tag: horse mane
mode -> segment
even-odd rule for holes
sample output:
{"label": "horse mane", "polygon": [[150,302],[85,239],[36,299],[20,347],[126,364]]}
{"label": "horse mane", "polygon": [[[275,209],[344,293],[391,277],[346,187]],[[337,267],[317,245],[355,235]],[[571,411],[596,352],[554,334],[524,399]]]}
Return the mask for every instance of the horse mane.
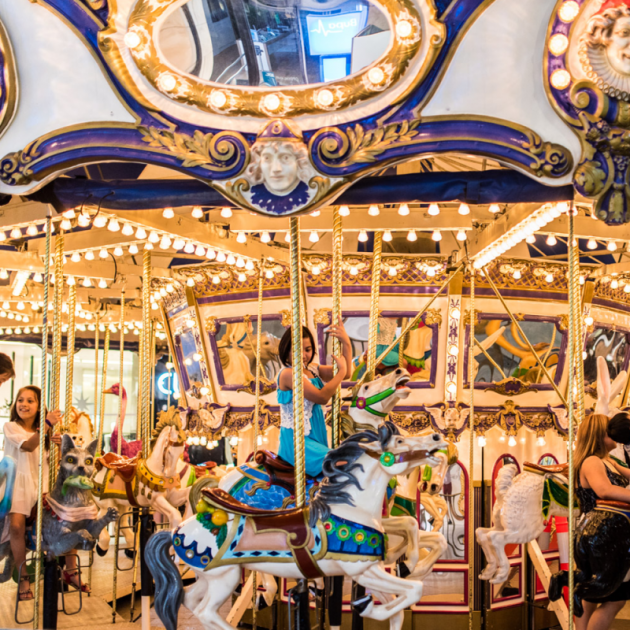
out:
{"label": "horse mane", "polygon": [[313,499],[310,503],[309,524],[313,528],[318,520],[325,520],[329,518],[331,513],[330,504],[345,504],[355,506],[350,494],[343,489],[353,484],[360,490],[363,490],[354,471],[358,469],[363,473],[364,467],[356,461],[366,452],[362,445],[378,441],[382,451],[384,451],[392,436],[400,433],[397,427],[391,422],[387,421],[380,425],[378,434],[372,430],[366,430],[351,436],[342,442],[338,448],[329,451],[324,460],[322,468],[322,472],[325,477]]}
{"label": "horse mane", "polygon": [[157,438],[166,427],[175,427],[178,431],[178,438],[180,442],[184,442],[186,438],[185,434],[182,428],[181,421],[178,410],[173,405],[166,411],[162,411],[158,413],[158,422],[153,430],[152,437]]}

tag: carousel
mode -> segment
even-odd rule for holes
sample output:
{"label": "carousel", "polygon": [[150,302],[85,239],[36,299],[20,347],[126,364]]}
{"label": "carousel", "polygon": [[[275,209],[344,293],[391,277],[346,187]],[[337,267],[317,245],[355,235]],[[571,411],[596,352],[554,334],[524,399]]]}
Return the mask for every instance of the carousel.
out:
{"label": "carousel", "polygon": [[[630,408],[630,137],[630,2],[626,0],[529,0],[294,0],[0,0],[0,341],[39,345],[37,363],[16,375],[16,385],[41,385],[36,504],[26,522],[26,561],[14,558],[13,519],[19,464],[5,452],[0,462],[0,627],[222,629],[231,628],[393,630],[456,628],[572,629],[585,597],[607,597],[630,575],[630,504],[598,503],[599,529],[573,553],[580,506],[574,488],[573,447],[578,427],[590,412],[612,417]],[[93,382],[74,376],[82,350],[92,350]],[[87,395],[95,401],[91,415],[78,408]],[[615,454],[621,467],[630,460],[621,444]],[[50,424],[48,410],[61,410],[61,422]],[[114,399],[116,420],[105,419]]]}

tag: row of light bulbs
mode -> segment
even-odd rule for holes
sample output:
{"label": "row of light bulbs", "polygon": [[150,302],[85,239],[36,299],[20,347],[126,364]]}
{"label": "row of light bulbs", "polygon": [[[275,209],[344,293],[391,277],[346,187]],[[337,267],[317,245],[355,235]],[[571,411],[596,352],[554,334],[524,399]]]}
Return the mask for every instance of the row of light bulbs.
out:
{"label": "row of light bulbs", "polygon": [[[37,334],[42,331],[40,325],[36,325],[32,327],[27,326],[24,328],[19,327],[15,328],[9,327],[4,329],[0,327],[0,335],[25,334]],[[105,332],[108,328],[112,334],[120,331],[120,326],[113,323],[107,324],[101,323],[98,327],[100,332]],[[96,332],[96,324],[84,324],[80,323],[75,325],[75,329],[82,332]],[[123,331],[126,336],[130,331],[137,336],[140,334],[141,326],[134,325],[133,327],[125,325]],[[166,333],[159,330],[155,332],[157,339],[166,339]],[[68,332],[69,328],[68,324],[64,323],[61,327],[63,333]],[[21,323],[28,323],[28,317],[24,316]],[[48,323],[49,328],[52,328],[52,323]],[[16,321],[20,321],[15,315]]]}
{"label": "row of light bulbs", "polygon": [[[478,435],[477,440],[478,446],[484,448],[487,444],[487,440],[485,435]],[[546,441],[544,436],[538,436],[536,440],[536,446],[542,447],[546,446]],[[512,447],[516,446],[517,442],[515,436],[511,435],[508,438],[508,446]],[[499,442],[505,442],[505,435],[501,435],[498,439]],[[521,437],[521,443],[524,444],[526,443],[526,437]]]}

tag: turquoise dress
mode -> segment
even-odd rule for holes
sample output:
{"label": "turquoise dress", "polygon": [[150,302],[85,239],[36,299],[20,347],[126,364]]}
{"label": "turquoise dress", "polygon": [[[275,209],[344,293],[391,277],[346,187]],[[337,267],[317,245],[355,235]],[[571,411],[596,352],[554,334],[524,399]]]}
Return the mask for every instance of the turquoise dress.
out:
{"label": "turquoise dress", "polygon": [[[324,458],[329,451],[325,420],[322,406],[305,399],[304,404],[305,461],[306,474],[313,477],[321,475]],[[278,376],[277,398],[280,408],[281,421],[279,455],[282,459],[294,465],[294,433],[293,410],[293,390],[280,390],[279,381],[282,370]],[[323,389],[324,383],[318,375],[308,380],[318,389]],[[317,366],[311,366],[310,371],[317,372]]]}

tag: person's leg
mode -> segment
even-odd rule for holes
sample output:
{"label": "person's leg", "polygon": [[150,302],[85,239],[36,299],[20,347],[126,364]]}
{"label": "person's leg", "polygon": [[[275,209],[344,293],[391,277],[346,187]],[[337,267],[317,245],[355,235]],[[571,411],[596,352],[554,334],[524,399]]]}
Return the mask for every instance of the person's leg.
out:
{"label": "person's leg", "polygon": [[85,583],[79,581],[77,557],[76,554],[73,554],[65,556],[65,563],[66,565],[64,573],[64,579],[67,583],[71,583],[78,588],[80,588],[84,592],[90,592],[89,586]]}
{"label": "person's leg", "polygon": [[626,601],[620,601],[618,602],[607,602],[601,605],[595,610],[590,619],[588,626],[588,630],[608,630],[610,627],[616,616],[623,607]]}
{"label": "person's leg", "polygon": [[580,617],[574,617],[574,624],[575,630],[587,630],[589,622],[598,605],[584,600],[583,601],[584,614]]}
{"label": "person's leg", "polygon": [[10,543],[12,552],[16,567],[22,566],[21,574],[19,583],[20,599],[32,599],[33,595],[30,586],[30,582],[25,564],[26,557],[25,536],[25,525],[26,519],[25,515],[17,513],[9,513],[10,525]]}

